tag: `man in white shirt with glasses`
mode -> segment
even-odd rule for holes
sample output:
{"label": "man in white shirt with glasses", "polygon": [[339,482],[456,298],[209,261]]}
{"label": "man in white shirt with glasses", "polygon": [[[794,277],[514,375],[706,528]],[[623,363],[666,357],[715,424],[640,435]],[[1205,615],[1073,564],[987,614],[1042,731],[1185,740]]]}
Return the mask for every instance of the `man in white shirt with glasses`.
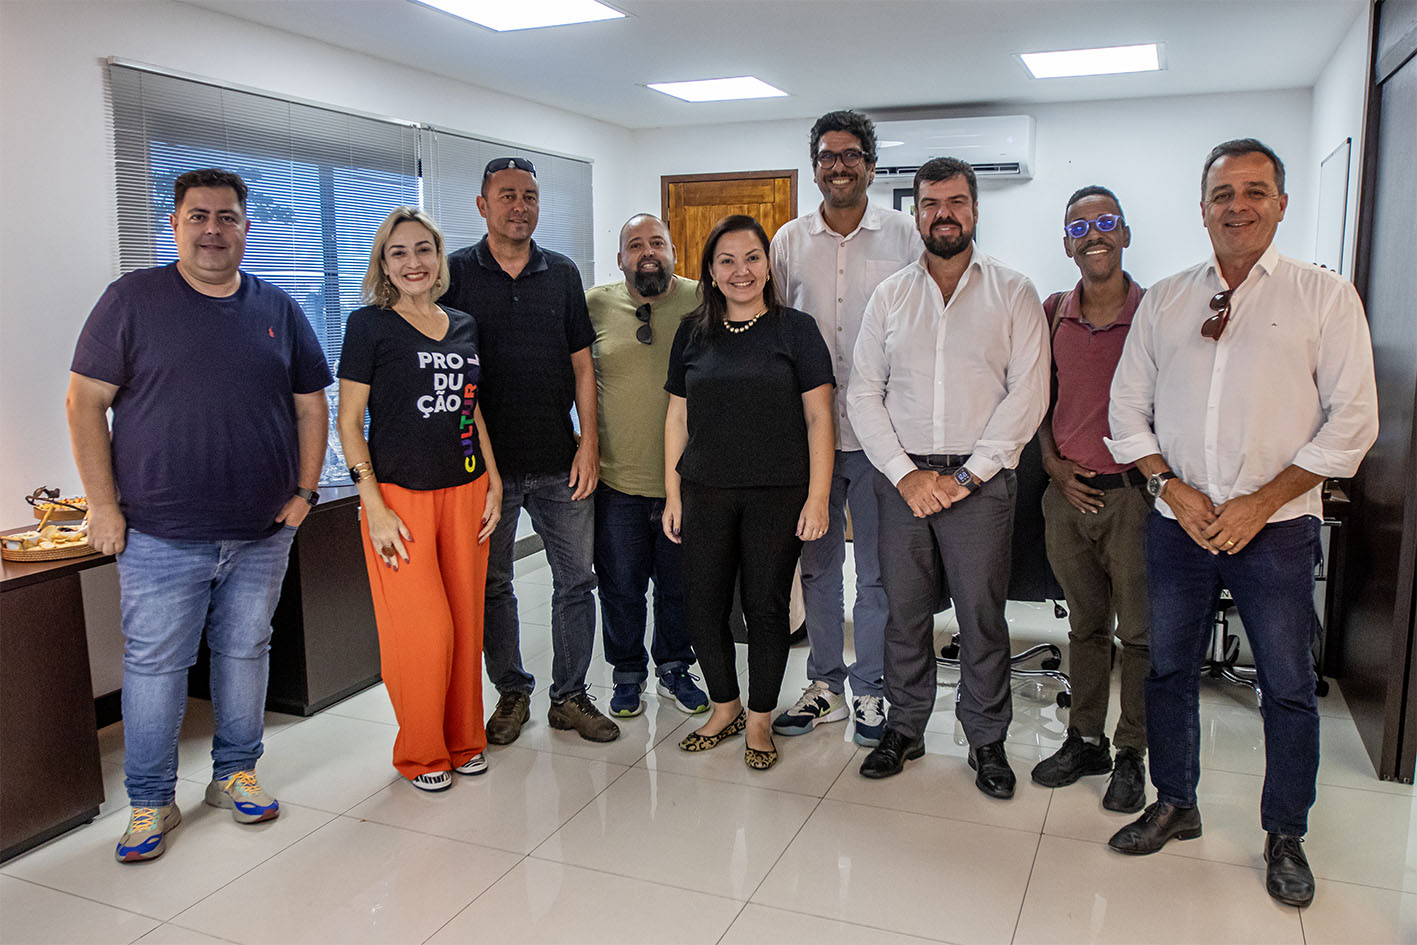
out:
{"label": "man in white shirt with glasses", "polygon": [[773,731],[785,735],[805,734],[821,723],[845,720],[848,714],[844,690],[849,671],[843,659],[845,614],[843,580],[846,512],[850,508],[856,589],[853,617],[854,660],[849,670],[853,699],[854,742],[871,748],[879,744],[885,722],[882,680],[886,598],[877,557],[875,472],[848,419],[846,393],[864,306],[879,282],[917,259],[921,244],[910,215],[870,204],[866,193],[875,176],[877,141],[872,120],[856,111],[832,111],[818,118],[809,134],[815,180],[823,198],[819,207],[780,227],[771,244],[772,273],[785,304],[812,315],[830,351],[837,380],[836,401],[837,439],[827,534],[802,546],[801,569],[809,652],[806,689],[796,703],[774,720]]}
{"label": "man in white shirt with glasses", "polygon": [[1287,207],[1283,164],[1273,151],[1251,138],[1216,145],[1203,164],[1201,209],[1214,257],[1154,285],[1139,307],[1111,388],[1109,448],[1118,462],[1136,462],[1158,504],[1147,523],[1146,550],[1151,603],[1151,669],[1146,682],[1147,732],[1157,801],[1109,840],[1115,851],[1131,854],[1153,854],[1169,840],[1201,836],[1197,796],[1200,730],[1197,704],[1200,666],[1220,589],[1230,589],[1251,644],[1263,695],[1266,771],[1261,803],[1268,893],[1285,905],[1306,906],[1314,896],[1314,879],[1301,845],[1316,792],[1320,732],[1311,648],[1317,621],[1313,608],[1314,570],[1320,559],[1321,483],[1327,477],[1351,477],[1377,436],[1377,407],[1371,343],[1361,302],[1351,283],[1328,270],[1279,255],[1271,242]]}

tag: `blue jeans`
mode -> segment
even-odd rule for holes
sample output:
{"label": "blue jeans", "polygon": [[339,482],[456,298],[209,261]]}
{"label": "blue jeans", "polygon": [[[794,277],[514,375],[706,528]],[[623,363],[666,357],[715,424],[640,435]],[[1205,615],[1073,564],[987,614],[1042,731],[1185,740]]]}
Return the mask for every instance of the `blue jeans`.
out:
{"label": "blue jeans", "polygon": [[602,633],[606,659],[614,668],[614,683],[644,683],[648,677],[648,657],[644,643],[647,612],[646,593],[652,578],[654,585],[654,629],[651,647],[657,674],[688,667],[696,659],[684,621],[682,547],[664,536],[661,518],[666,500],[622,493],[602,483],[595,493],[595,565],[602,615]]}
{"label": "blue jeans", "polygon": [[883,695],[884,632],[888,611],[878,558],[878,509],[874,481],[877,473],[863,451],[836,451],[829,507],[829,528],[819,540],[804,543],[801,558],[802,585],[810,650],[807,665],[807,679],[826,681],[833,692],[843,693],[848,671],[844,663],[844,603],[843,568],[845,557],[845,511],[850,505],[857,592],[853,612],[854,662],[850,668],[851,688],[854,696]]}
{"label": "blue jeans", "polygon": [[124,725],[126,790],[132,806],[163,806],[174,802],[178,760],[178,741],[186,706],[189,668],[196,662],[204,628],[210,651],[210,685],[215,724],[212,749],[214,779],[222,779],[238,771],[253,769],[261,755],[271,622],[280,594],[295,528],[283,527],[274,535],[260,540],[193,541],[158,538],[129,528],[124,549],[117,557],[125,647],[122,701]]}
{"label": "blue jeans", "polygon": [[1200,732],[1198,694],[1200,666],[1211,640],[1217,599],[1222,587],[1231,592],[1253,652],[1261,691],[1266,768],[1261,804],[1261,825],[1266,831],[1303,836],[1307,829],[1307,814],[1315,799],[1319,749],[1319,724],[1311,650],[1316,624],[1313,601],[1315,569],[1321,557],[1320,522],[1311,516],[1266,525],[1243,550],[1233,555],[1213,555],[1196,545],[1176,521],[1153,512],[1147,521],[1146,552],[1151,601],[1151,668],[1146,681],[1147,738],[1151,753],[1151,777],[1160,799],[1182,807],[1197,804]]}
{"label": "blue jeans", "polygon": [[594,643],[595,618],[593,589],[597,585],[592,567],[594,535],[594,505],[590,499],[572,500],[568,471],[554,474],[523,474],[504,477],[501,519],[490,541],[484,625],[484,663],[487,674],[500,694],[534,691],[534,677],[523,668],[520,654],[518,607],[512,583],[517,523],[521,508],[526,507],[536,533],[542,538],[553,579],[551,622],[553,649],[551,700],[560,702],[583,691]]}

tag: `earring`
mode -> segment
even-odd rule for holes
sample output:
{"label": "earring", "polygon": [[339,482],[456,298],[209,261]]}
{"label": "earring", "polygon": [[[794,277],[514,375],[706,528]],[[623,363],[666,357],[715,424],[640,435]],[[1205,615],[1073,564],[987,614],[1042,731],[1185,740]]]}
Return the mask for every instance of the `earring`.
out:
{"label": "earring", "polygon": [[717,284],[716,279],[711,278],[711,287],[714,288],[718,288]]}

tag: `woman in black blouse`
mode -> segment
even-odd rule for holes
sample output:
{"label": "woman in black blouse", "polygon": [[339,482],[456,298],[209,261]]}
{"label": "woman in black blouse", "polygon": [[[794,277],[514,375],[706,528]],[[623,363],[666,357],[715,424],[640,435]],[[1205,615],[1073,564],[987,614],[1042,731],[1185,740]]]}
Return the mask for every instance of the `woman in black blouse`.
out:
{"label": "woman in black blouse", "polygon": [[[450,284],[442,234],[426,214],[409,206],[393,211],[377,232],[363,289],[367,305],[349,316],[339,365],[340,393],[337,423],[342,446],[361,498],[365,557],[380,644],[382,676],[400,727],[393,749],[393,766],[418,789],[437,792],[452,786],[452,772],[473,776],[486,772],[481,659],[488,540],[500,517],[502,487],[477,398],[480,370],[477,325],[469,314],[436,304]],[[368,439],[364,431],[366,407],[369,415]]]}
{"label": "woman in black blouse", "polygon": [[[713,707],[707,722],[679,744],[686,751],[709,750],[731,735],[746,731],[745,764],[763,771],[778,761],[769,723],[779,696],[789,648],[788,604],[791,581],[802,541],[819,539],[826,529],[835,440],[832,400],[833,377],[830,354],[812,317],[778,303],[769,270],[767,234],[753,217],[735,214],[718,222],[707,239],[701,262],[701,305],[683,320],[674,340],[666,389],[671,394],[666,424],[666,502],[663,523],[666,534],[685,548],[685,613]],[[729,624],[735,582],[741,582],[742,607],[748,632],[749,694],[746,714],[741,702]]]}

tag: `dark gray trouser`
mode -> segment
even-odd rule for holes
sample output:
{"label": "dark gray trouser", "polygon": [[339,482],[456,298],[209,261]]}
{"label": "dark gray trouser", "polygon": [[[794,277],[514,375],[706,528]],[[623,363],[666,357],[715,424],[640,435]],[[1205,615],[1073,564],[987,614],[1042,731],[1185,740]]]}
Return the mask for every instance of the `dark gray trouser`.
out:
{"label": "dark gray trouser", "polygon": [[1066,598],[1069,610],[1069,672],[1073,695],[1069,721],[1083,736],[1104,736],[1110,689],[1114,613],[1117,638],[1123,645],[1120,661],[1120,716],[1113,738],[1114,746],[1145,753],[1146,741],[1144,684],[1149,668],[1149,601],[1143,535],[1152,506],[1143,488],[1132,486],[1106,490],[1102,498],[1104,506],[1098,513],[1083,514],[1069,504],[1055,484],[1050,483],[1043,498],[1048,558]]}
{"label": "dark gray trouser", "polygon": [[885,633],[884,688],[890,707],[887,726],[911,738],[922,737],[934,705],[937,685],[933,630],[934,612],[942,567],[958,619],[961,654],[961,694],[956,711],[970,745],[977,747],[1004,739],[1012,716],[1008,630],[1004,612],[1010,569],[1016,477],[1012,470],[1003,470],[958,504],[924,519],[916,519],[897,489],[881,474],[875,482],[879,513],[879,559],[889,612]]}

